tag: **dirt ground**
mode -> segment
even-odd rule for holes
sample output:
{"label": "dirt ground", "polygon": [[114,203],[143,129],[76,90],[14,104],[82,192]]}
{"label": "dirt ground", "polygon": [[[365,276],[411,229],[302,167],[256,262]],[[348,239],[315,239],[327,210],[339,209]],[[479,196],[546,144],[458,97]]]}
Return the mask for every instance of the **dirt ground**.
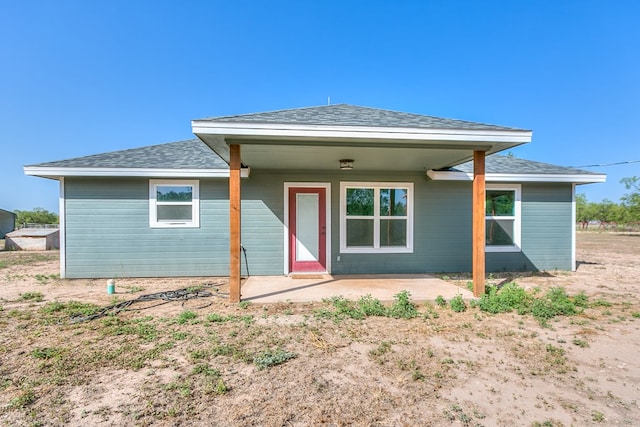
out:
{"label": "dirt ground", "polygon": [[[578,271],[519,275],[512,278],[525,289],[564,287],[569,295],[585,292],[590,306],[578,315],[554,318],[544,327],[533,316],[510,313],[492,315],[472,307],[461,313],[433,304],[418,306],[419,316],[409,319],[369,317],[362,319],[342,318],[331,314],[331,303],[229,304],[225,298],[225,280],[208,278],[170,279],[116,279],[116,295],[107,295],[105,280],[59,280],[58,253],[0,252],[0,425],[72,425],[377,426],[531,426],[640,425],[640,235],[582,232],[578,234]],[[68,315],[87,309],[86,302],[102,307],[152,293],[196,286],[214,293],[212,297],[163,304],[153,301],[130,306],[131,310],[84,322],[73,322]],[[450,275],[449,279],[463,286],[466,279]],[[505,277],[490,277],[491,282],[501,282]]]}

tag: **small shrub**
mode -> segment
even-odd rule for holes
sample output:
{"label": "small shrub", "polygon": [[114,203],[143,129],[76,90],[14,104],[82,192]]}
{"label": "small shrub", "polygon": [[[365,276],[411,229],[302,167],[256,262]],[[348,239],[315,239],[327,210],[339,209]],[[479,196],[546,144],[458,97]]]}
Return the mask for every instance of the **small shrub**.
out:
{"label": "small shrub", "polygon": [[31,356],[38,359],[49,359],[59,357],[62,353],[61,349],[55,348],[48,348],[36,348],[31,352]]}
{"label": "small shrub", "polygon": [[612,305],[612,303],[602,299],[598,299],[594,301],[591,304],[592,307],[611,307]]}
{"label": "small shrub", "polygon": [[27,293],[20,294],[20,300],[23,301],[41,302],[43,299],[43,294],[39,292],[25,292]]}
{"label": "small shrub", "polygon": [[48,303],[44,306],[41,309],[41,311],[47,314],[49,314],[61,311],[65,308],[65,304],[61,303],[57,301],[53,301]]}
{"label": "small shrub", "polygon": [[551,344],[547,344],[546,349],[546,355],[545,359],[548,363],[562,371],[566,370],[566,364],[567,360],[565,356],[565,350],[559,347],[554,346]]}
{"label": "small shrub", "polygon": [[495,314],[498,313],[510,312],[515,310],[522,314],[527,311],[532,297],[527,293],[525,289],[513,282],[505,285],[500,289],[495,286],[489,286],[487,291],[478,302],[478,306],[480,310]]}
{"label": "small shrub", "polygon": [[410,291],[404,290],[393,296],[395,301],[389,309],[389,316],[395,318],[403,318],[408,319],[416,317],[418,314],[417,308],[415,306],[410,300]]}
{"label": "small shrub", "polygon": [[572,340],[573,344],[583,348],[589,347],[589,345],[587,341],[581,339],[575,338]]}
{"label": "small shrub", "polygon": [[574,296],[573,298],[573,302],[576,307],[585,308],[589,306],[588,296],[583,292],[585,291],[581,291],[581,292]]}
{"label": "small shrub", "polygon": [[10,403],[10,407],[15,408],[24,408],[30,405],[36,401],[37,397],[32,389],[27,389],[22,392],[15,398],[11,399]]}
{"label": "small shrub", "polygon": [[239,303],[239,307],[242,309],[246,309],[253,303],[250,301],[242,301],[240,302]]}
{"label": "small shrub", "polygon": [[463,312],[467,309],[467,305],[466,304],[462,297],[462,295],[458,294],[450,301],[450,308],[455,312]]}
{"label": "small shrub", "polygon": [[282,364],[298,356],[294,353],[279,349],[276,350],[267,350],[260,353],[253,358],[253,362],[259,369],[263,369]]}
{"label": "small shrub", "polygon": [[341,296],[336,297],[332,297],[330,300],[335,309],[335,314],[339,317],[349,317],[355,319],[361,319],[365,318],[365,316],[361,309],[352,301],[348,300]]}
{"label": "small shrub", "polygon": [[386,341],[382,341],[376,348],[369,351],[369,355],[374,357],[378,357],[383,355],[391,351],[391,343]]}
{"label": "small shrub", "polygon": [[427,377],[418,369],[415,369],[412,373],[412,378],[414,381],[423,380]]}
{"label": "small shrub", "polygon": [[189,310],[186,310],[179,314],[176,320],[178,324],[184,324],[198,317],[197,313],[194,312]]}
{"label": "small shrub", "polygon": [[228,386],[225,384],[222,378],[219,378],[217,382],[214,390],[215,394],[220,395],[225,395],[229,390]]}
{"label": "small shrub", "polygon": [[442,295],[438,295],[435,300],[436,305],[437,305],[442,307],[446,305],[446,301]]}
{"label": "small shrub", "polygon": [[358,300],[357,304],[359,308],[365,316],[386,316],[387,312],[386,308],[379,300],[374,298],[370,294],[362,297]]}
{"label": "small shrub", "polygon": [[211,313],[207,315],[207,321],[214,323],[221,323],[227,321],[227,318],[224,316],[220,315],[216,313]]}
{"label": "small shrub", "polygon": [[565,289],[561,287],[553,287],[542,297],[534,300],[531,306],[531,312],[534,317],[542,323],[558,315],[572,315],[578,312],[574,303],[566,293]]}
{"label": "small shrub", "polygon": [[193,367],[193,374],[198,374],[210,377],[220,377],[221,373],[218,369],[212,368],[208,365],[204,364],[200,364]]}
{"label": "small shrub", "polygon": [[600,422],[604,421],[605,418],[603,413],[599,411],[595,410],[593,410],[591,414],[592,416],[592,420],[595,422]]}

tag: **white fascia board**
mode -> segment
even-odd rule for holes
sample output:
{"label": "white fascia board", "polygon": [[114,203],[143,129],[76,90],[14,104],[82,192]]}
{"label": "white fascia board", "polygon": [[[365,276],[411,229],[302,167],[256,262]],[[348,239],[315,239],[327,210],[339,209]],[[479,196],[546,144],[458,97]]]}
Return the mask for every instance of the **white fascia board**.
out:
{"label": "white fascia board", "polygon": [[453,129],[437,129],[378,127],[307,125],[296,125],[249,123],[234,123],[214,122],[203,120],[193,120],[192,125],[192,132],[197,135],[206,134],[230,136],[261,137],[320,138],[349,138],[395,140],[438,141],[499,142],[526,143],[531,141],[532,132],[524,130],[475,130]]}
{"label": "white fascia board", "polygon": [[[602,174],[591,175],[587,174],[512,174],[488,173],[484,176],[487,182],[538,182],[561,183],[573,183],[577,184],[596,183],[606,182],[606,175]],[[473,173],[468,173],[456,171],[440,171],[428,170],[426,176],[435,181],[473,181]]]}
{"label": "white fascia board", "polygon": [[[148,177],[171,178],[229,178],[229,169],[165,169],[143,168],[74,168],[52,167],[24,166],[24,172],[26,175],[46,177],[71,177],[75,176],[94,177]],[[250,168],[243,168],[241,171],[241,177],[248,178],[250,174]]]}

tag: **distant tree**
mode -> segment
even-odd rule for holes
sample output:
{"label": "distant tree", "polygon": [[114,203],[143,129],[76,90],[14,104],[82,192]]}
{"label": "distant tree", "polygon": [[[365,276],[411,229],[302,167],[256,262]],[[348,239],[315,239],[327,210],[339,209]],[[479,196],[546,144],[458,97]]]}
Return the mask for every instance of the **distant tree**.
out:
{"label": "distant tree", "polygon": [[619,205],[605,198],[602,202],[593,204],[593,212],[594,218],[602,223],[618,222],[622,220],[624,216],[623,211]]}
{"label": "distant tree", "polygon": [[591,207],[592,204],[587,201],[587,197],[584,193],[576,194],[576,221],[579,223],[587,223],[591,220],[593,220],[593,213]]}
{"label": "distant tree", "polygon": [[20,226],[23,224],[58,224],[59,218],[57,214],[46,210],[42,208],[35,208],[30,211],[26,211],[16,210],[16,226]]}
{"label": "distant tree", "polygon": [[633,177],[622,178],[621,182],[627,190],[631,190],[631,192],[621,197],[621,202],[626,212],[626,222],[635,222],[640,221],[640,177],[635,176]]}

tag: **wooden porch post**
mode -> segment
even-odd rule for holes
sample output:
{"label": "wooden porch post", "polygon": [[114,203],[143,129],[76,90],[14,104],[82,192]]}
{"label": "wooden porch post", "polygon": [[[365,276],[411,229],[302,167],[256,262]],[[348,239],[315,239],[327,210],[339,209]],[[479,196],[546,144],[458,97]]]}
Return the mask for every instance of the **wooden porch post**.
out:
{"label": "wooden porch post", "polygon": [[472,226],[472,258],[473,292],[475,297],[479,297],[484,294],[485,290],[485,197],[486,192],[485,173],[485,153],[482,151],[474,151],[473,203]]}
{"label": "wooden porch post", "polygon": [[240,145],[234,144],[230,144],[230,160],[229,195],[230,217],[230,267],[229,271],[230,297],[230,302],[235,303],[240,302],[241,295],[240,291],[241,285],[241,261],[240,257],[241,251],[241,200],[240,189],[241,191],[240,176],[241,163],[240,156]]}

